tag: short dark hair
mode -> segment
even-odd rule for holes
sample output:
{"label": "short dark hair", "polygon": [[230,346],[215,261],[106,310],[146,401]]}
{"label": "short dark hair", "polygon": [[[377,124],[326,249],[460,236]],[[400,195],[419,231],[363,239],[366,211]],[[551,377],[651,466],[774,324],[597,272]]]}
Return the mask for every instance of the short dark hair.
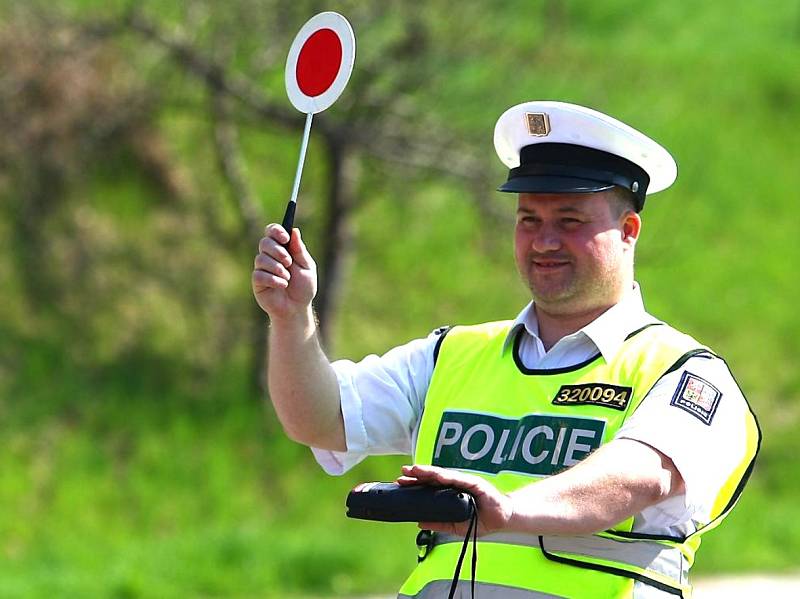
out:
{"label": "short dark hair", "polygon": [[628,189],[619,186],[615,186],[609,191],[612,191],[612,196],[609,205],[615,218],[619,218],[625,213],[629,211],[637,212],[636,208],[637,204],[635,195]]}

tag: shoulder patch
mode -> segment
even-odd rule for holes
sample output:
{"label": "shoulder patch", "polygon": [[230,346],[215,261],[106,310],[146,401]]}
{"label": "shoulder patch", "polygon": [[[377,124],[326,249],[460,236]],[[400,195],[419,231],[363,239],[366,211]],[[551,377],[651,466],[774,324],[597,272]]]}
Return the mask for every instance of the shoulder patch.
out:
{"label": "shoulder patch", "polygon": [[707,425],[711,424],[722,394],[716,387],[704,379],[687,371],[682,374],[680,382],[672,399],[670,405],[678,407],[690,413]]}

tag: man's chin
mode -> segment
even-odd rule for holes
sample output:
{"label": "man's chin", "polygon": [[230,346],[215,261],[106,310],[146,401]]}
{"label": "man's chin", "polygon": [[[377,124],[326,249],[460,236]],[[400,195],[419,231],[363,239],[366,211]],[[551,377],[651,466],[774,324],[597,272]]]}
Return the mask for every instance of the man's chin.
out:
{"label": "man's chin", "polygon": [[534,303],[539,306],[547,307],[549,312],[567,312],[571,311],[573,295],[572,290],[547,290],[545,293],[538,289],[531,288],[531,293]]}

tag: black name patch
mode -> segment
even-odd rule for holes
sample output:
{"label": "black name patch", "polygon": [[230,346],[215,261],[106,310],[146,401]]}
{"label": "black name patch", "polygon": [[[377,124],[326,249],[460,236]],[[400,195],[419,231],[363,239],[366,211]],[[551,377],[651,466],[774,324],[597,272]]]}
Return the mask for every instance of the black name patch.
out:
{"label": "black name patch", "polygon": [[553,405],[593,405],[621,410],[626,410],[632,394],[632,388],[600,383],[589,383],[587,384],[564,385],[560,388],[552,402]]}

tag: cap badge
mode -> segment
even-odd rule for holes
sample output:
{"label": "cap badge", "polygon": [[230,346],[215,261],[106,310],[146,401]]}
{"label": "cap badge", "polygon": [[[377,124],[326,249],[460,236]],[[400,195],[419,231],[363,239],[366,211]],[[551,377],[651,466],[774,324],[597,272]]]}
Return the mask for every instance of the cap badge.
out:
{"label": "cap badge", "polygon": [[540,137],[547,136],[550,132],[550,125],[547,113],[525,113],[527,127],[530,135]]}

